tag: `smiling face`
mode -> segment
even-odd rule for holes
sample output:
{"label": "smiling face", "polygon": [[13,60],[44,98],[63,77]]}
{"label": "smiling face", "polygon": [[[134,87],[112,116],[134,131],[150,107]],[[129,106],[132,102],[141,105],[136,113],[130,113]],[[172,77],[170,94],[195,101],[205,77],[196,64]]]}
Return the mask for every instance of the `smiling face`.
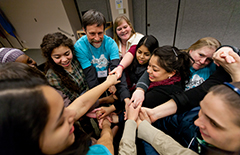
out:
{"label": "smiling face", "polygon": [[49,86],[43,86],[42,89],[44,95],[49,105],[50,109],[50,113],[48,117],[48,121],[40,137],[39,144],[41,149],[43,153],[48,154],[55,154],[61,152],[73,143],[75,139],[73,123],[74,123],[74,118],[76,114],[76,112],[64,107],[63,99],[62,98],[57,91],[52,88]]}
{"label": "smiling face", "polygon": [[240,143],[239,139],[240,135],[240,127],[236,125],[237,116],[232,112],[234,109],[229,107],[223,100],[221,96],[219,95],[215,95],[211,92],[209,92],[200,103],[201,109],[199,112],[199,118],[194,122],[196,126],[198,126],[200,130],[202,136],[205,141],[215,146],[224,150],[231,151],[239,151],[240,149]]}
{"label": "smiling face", "polygon": [[56,48],[55,47],[51,54],[51,57],[56,64],[61,66],[66,70],[70,69],[71,67],[72,58],[73,58],[72,52],[70,48],[66,46],[60,46]]}
{"label": "smiling face", "polygon": [[211,48],[207,46],[204,46],[204,47],[194,50],[190,50],[189,53],[191,57],[195,60],[195,63],[191,66],[196,70],[198,70],[205,67],[212,62],[212,58],[214,53],[216,50],[216,48]]}
{"label": "smiling face", "polygon": [[129,38],[130,40],[130,38],[132,34],[132,29],[125,20],[122,20],[121,24],[116,28],[116,32],[118,36],[121,40],[122,42],[126,42]]}
{"label": "smiling face", "polygon": [[140,46],[137,50],[136,55],[137,60],[140,65],[144,65],[144,64],[148,63],[149,60],[151,56],[151,54],[147,47],[144,45]]}
{"label": "smiling face", "polygon": [[149,74],[149,80],[152,82],[157,82],[162,81],[170,77],[171,77],[175,74],[174,72],[170,73],[169,74],[166,70],[159,66],[158,59],[158,57],[154,55],[152,55],[152,57],[150,59],[147,71]]}
{"label": "smiling face", "polygon": [[101,45],[103,40],[104,34],[104,27],[103,25],[99,26],[96,25],[98,24],[93,24],[95,25],[90,25],[86,26],[86,31],[84,28],[84,31],[87,36],[89,43],[96,48],[99,48]]}

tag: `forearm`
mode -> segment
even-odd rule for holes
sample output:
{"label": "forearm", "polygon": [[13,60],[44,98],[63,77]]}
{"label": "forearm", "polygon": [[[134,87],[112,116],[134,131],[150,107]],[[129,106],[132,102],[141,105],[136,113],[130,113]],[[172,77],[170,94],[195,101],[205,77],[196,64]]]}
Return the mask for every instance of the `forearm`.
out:
{"label": "forearm", "polygon": [[132,62],[134,57],[133,56],[130,52],[127,52],[123,58],[120,63],[124,68],[127,68]]}
{"label": "forearm", "polygon": [[102,93],[109,88],[112,84],[110,82],[106,81],[103,82],[103,83],[91,89],[82,95],[72,102],[73,103],[69,105],[68,108],[70,108],[76,111],[77,113],[76,117],[75,115],[75,120],[77,120],[87,112],[90,108],[97,100],[102,94]]}
{"label": "forearm", "polygon": [[138,81],[137,84],[137,86],[135,87],[139,88],[140,87],[141,88],[146,92],[150,84],[149,76],[146,70]]}
{"label": "forearm", "polygon": [[178,155],[182,154],[191,155],[196,155],[198,154],[189,149],[182,146],[172,138],[161,131],[157,129],[152,126],[146,121],[142,121],[144,122],[141,122],[138,128],[138,138],[140,138],[146,141],[154,147],[159,154],[174,154]]}
{"label": "forearm", "polygon": [[125,98],[130,98],[130,92],[129,92],[127,84],[126,79],[125,73],[123,71],[121,78],[118,80],[122,81],[118,84],[116,86],[117,89],[116,94],[120,101],[123,102]]}
{"label": "forearm", "polygon": [[136,146],[135,141],[136,133],[137,123],[135,121],[131,120],[127,120],[125,123],[123,134],[123,135],[120,142],[119,146],[119,150],[118,154],[121,155],[135,155],[137,153],[136,150]]}
{"label": "forearm", "polygon": [[108,149],[112,155],[113,153],[114,155],[113,140],[113,135],[109,124],[103,124],[100,138],[98,139],[97,144],[101,144],[108,148]]}
{"label": "forearm", "polygon": [[83,70],[85,77],[86,80],[90,89],[98,85],[99,84],[97,76],[96,69],[92,66],[90,66],[88,67]]}
{"label": "forearm", "polygon": [[155,118],[154,116],[155,120],[163,118],[176,113],[177,109],[177,106],[174,100],[172,99],[168,100],[170,101],[165,102],[165,103],[158,106],[152,109],[153,112],[155,116]]}

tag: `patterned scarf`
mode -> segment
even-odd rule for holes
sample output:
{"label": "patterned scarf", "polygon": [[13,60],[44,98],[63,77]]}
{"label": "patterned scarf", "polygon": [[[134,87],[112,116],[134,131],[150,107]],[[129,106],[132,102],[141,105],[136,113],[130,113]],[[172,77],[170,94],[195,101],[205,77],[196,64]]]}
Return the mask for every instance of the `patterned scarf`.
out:
{"label": "patterned scarf", "polygon": [[151,82],[149,87],[148,90],[153,87],[163,85],[172,85],[177,82],[181,81],[181,78],[180,73],[178,73],[173,76],[169,78],[162,81],[155,82]]}

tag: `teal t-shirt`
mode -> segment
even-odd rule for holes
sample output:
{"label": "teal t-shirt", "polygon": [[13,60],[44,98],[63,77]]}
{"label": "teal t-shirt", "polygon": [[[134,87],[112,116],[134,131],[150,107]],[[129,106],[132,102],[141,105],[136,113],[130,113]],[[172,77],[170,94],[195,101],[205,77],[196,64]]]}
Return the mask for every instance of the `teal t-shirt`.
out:
{"label": "teal t-shirt", "polygon": [[216,71],[216,66],[213,62],[207,66],[201,69],[197,70],[195,70],[192,66],[190,69],[192,76],[190,78],[189,82],[186,86],[185,90],[189,90],[190,89],[198,86],[202,83],[207,79],[208,79],[211,74]]}
{"label": "teal t-shirt", "polygon": [[96,145],[93,145],[89,147],[89,152],[88,150],[87,155],[112,155],[108,149],[103,145],[99,144],[94,144]]}

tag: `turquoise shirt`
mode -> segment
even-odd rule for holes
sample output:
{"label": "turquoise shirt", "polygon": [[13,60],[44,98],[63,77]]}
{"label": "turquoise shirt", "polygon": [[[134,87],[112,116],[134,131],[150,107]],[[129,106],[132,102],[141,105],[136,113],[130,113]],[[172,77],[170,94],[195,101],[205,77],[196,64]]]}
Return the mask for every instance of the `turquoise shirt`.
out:
{"label": "turquoise shirt", "polygon": [[103,145],[99,144],[94,144],[96,145],[93,145],[89,147],[89,152],[88,150],[87,155],[112,155],[108,149]]}
{"label": "turquoise shirt", "polygon": [[92,65],[95,67],[97,72],[107,70],[108,68],[109,61],[116,59],[119,59],[119,56],[118,47],[115,41],[111,38],[105,35],[104,36],[101,46],[98,48],[96,48],[90,44],[87,38],[87,35],[86,35],[82,37],[75,43],[74,47],[76,52],[75,53],[77,57],[77,58],[81,65],[83,69],[90,67]]}
{"label": "turquoise shirt", "polygon": [[211,74],[216,71],[216,66],[213,62],[207,66],[201,69],[197,70],[196,70],[192,67],[190,68],[191,74],[191,76],[189,82],[186,86],[185,90],[187,90],[198,86],[202,83],[207,79],[208,79]]}

